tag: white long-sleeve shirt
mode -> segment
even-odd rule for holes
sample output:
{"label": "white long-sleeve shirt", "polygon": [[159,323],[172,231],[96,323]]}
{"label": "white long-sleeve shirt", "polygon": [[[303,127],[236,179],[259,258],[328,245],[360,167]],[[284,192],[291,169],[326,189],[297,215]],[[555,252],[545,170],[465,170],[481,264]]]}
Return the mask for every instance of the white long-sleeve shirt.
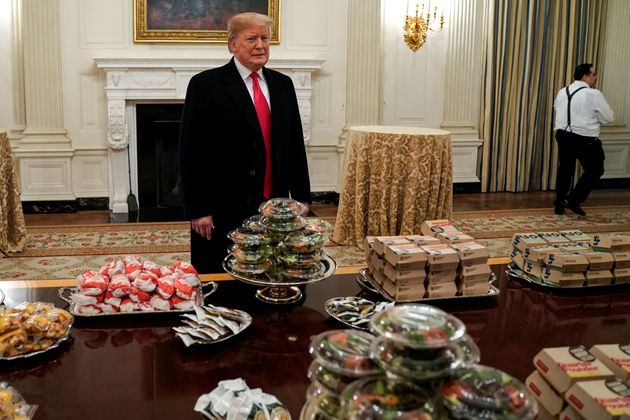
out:
{"label": "white long-sleeve shirt", "polygon": [[589,87],[588,83],[581,81],[574,81],[569,87],[569,92],[572,93],[580,87],[586,87],[575,94],[571,100],[571,126],[567,128],[567,107],[568,99],[566,91],[564,87],[559,91],[554,101],[555,117],[555,130],[560,129],[572,132],[583,136],[594,137],[599,137],[600,125],[614,121],[614,113],[600,91]]}

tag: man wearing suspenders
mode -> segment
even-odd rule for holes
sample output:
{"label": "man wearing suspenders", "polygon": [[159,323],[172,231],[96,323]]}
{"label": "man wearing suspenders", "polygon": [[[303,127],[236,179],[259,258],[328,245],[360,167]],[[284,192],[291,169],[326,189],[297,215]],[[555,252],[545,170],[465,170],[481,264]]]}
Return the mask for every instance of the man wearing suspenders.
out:
{"label": "man wearing suspenders", "polygon": [[[556,185],[556,199],[554,203],[554,213],[558,215],[564,214],[566,208],[577,214],[583,216],[587,215],[580,206],[587,198],[596,183],[604,173],[604,152],[599,138],[600,125],[613,121],[614,113],[599,90],[593,88],[597,80],[597,74],[591,63],[585,63],[577,66],[574,72],[574,83],[559,90],[554,102],[556,138],[558,149],[559,162]],[[573,190],[569,192],[572,177],[575,171],[576,158],[580,162],[583,168],[583,173]]]}

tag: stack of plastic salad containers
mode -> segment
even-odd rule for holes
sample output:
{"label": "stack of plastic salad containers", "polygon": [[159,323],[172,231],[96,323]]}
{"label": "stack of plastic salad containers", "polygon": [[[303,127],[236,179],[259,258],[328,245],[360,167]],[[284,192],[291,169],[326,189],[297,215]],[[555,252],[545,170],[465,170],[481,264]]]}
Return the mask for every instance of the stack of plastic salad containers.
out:
{"label": "stack of plastic salad containers", "polygon": [[308,374],[311,384],[307,392],[307,401],[299,418],[323,420],[340,418],[340,398],[346,387],[358,379],[382,374],[381,369],[370,359],[370,349],[375,336],[365,332],[351,329],[327,331],[312,338],[310,348],[310,353],[314,359],[309,368]]}
{"label": "stack of plastic salad containers", "polygon": [[323,247],[327,243],[332,226],[328,222],[318,219],[305,218],[301,216],[306,210],[306,206],[298,201],[286,198],[275,198],[264,203],[259,207],[260,214],[251,217],[245,221],[241,227],[228,233],[228,237],[235,243],[227,251],[234,257],[227,260],[228,269],[244,275],[257,275],[268,273],[274,277],[308,280],[320,277],[326,269],[320,264],[324,255]]}

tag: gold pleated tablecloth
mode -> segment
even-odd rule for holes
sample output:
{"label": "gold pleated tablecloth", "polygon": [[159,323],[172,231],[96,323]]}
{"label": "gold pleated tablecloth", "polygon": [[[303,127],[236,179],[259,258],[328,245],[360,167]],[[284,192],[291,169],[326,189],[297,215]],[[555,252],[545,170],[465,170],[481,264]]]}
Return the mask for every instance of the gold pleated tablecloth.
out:
{"label": "gold pleated tablecloth", "polygon": [[368,236],[420,234],[420,226],[423,221],[451,217],[452,207],[452,161],[450,132],[427,128],[388,126],[359,126],[349,128],[344,167],[344,177],[333,238],[338,244],[362,246],[363,237]]}
{"label": "gold pleated tablecloth", "polygon": [[10,144],[6,132],[0,130],[0,255],[19,252],[23,251],[26,241],[26,230],[24,217],[21,202],[19,188],[13,161]]}

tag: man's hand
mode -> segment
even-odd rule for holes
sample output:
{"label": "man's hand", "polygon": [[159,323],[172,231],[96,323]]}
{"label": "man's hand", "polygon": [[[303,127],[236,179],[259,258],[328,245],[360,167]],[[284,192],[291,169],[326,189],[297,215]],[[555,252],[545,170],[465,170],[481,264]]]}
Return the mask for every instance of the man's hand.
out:
{"label": "man's hand", "polygon": [[191,220],[191,225],[194,231],[200,235],[208,240],[211,240],[212,233],[212,229],[214,228],[212,215],[200,218]]}

